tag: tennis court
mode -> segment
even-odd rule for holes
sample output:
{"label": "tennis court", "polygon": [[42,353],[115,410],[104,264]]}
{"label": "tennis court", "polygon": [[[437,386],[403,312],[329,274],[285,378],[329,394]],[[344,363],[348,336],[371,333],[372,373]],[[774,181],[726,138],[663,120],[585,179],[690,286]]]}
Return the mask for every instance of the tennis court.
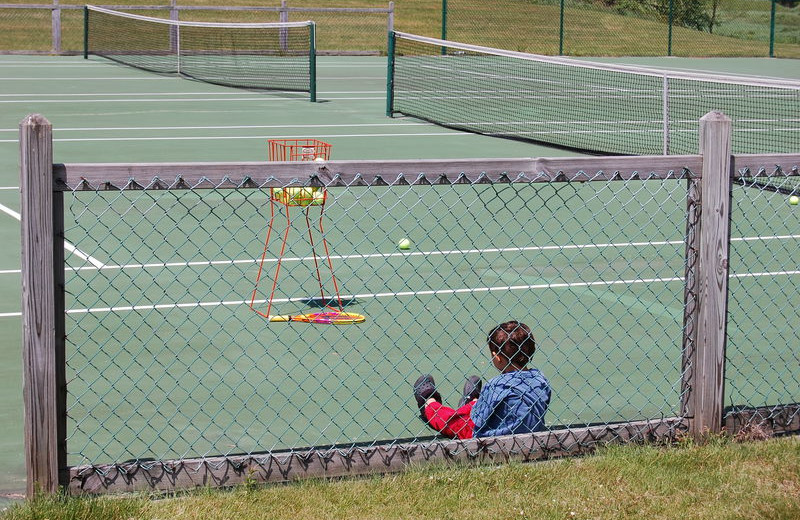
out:
{"label": "tennis court", "polygon": [[[648,185],[491,186],[417,186],[391,189],[391,206],[380,189],[331,190],[332,202],[326,210],[326,229],[342,291],[369,320],[365,325],[338,328],[268,324],[246,308],[266,230],[266,201],[261,191],[182,195],[154,192],[67,194],[69,240],[84,256],[69,256],[68,299],[73,314],[90,317],[69,336],[77,354],[103,371],[80,376],[91,384],[91,395],[127,396],[134,412],[106,408],[117,397],[97,403],[75,388],[70,418],[90,441],[69,463],[81,463],[121,449],[161,457],[232,452],[418,436],[425,432],[410,403],[409,381],[421,372],[434,372],[446,398],[452,401],[466,373],[492,374],[483,346],[484,333],[499,321],[517,315],[538,330],[540,353],[534,358],[562,397],[553,403],[549,422],[576,423],[671,414],[678,401],[679,343],[682,314],[685,185],[679,180]],[[0,56],[0,175],[1,232],[9,245],[0,257],[2,361],[0,490],[11,492],[24,488],[21,413],[17,124],[28,113],[41,112],[55,125],[55,162],[264,161],[267,138],[315,137],[333,144],[332,159],[377,159],[564,156],[571,152],[449,130],[407,118],[385,118],[385,58],[319,58],[319,103],[309,103],[304,95],[250,92],[144,73],[96,60]],[[778,195],[749,198],[740,210],[746,214],[776,214],[782,224],[767,231],[754,222],[735,230],[740,248],[731,254],[747,265],[769,259],[763,273],[792,277],[798,215]],[[169,394],[176,408],[164,423],[184,441],[164,444],[137,434],[147,414],[156,394]],[[298,240],[288,254],[293,275],[281,283],[280,305],[299,305],[289,299],[307,288],[308,249]],[[762,75],[800,78],[800,64],[761,60],[702,60],[702,66],[737,69],[757,68]],[[194,294],[202,306],[181,300],[200,276],[230,281],[215,294]],[[155,334],[125,327],[126,312],[153,313]],[[795,291],[757,295],[760,306],[779,300],[789,308],[800,308],[800,297]],[[197,381],[215,377],[225,384],[213,395],[196,399]],[[196,426],[219,414],[229,414],[234,427],[221,432]],[[114,208],[119,221],[97,225],[104,208]],[[396,242],[405,235],[415,242],[411,253],[397,251]],[[600,226],[596,215],[613,214],[620,227]],[[772,402],[778,397],[759,387],[756,402]],[[749,236],[767,236],[765,249],[753,249]],[[266,420],[278,422],[279,438],[260,427]],[[662,63],[689,68],[698,63],[670,58]],[[661,393],[661,402],[642,401],[637,395]],[[569,396],[591,390],[579,408]],[[191,241],[198,228],[214,240]],[[243,402],[240,396],[259,396],[264,402]],[[285,356],[278,346],[291,345],[293,356]],[[588,389],[574,386],[585,380],[597,381]],[[155,234],[137,234],[142,225]]]}

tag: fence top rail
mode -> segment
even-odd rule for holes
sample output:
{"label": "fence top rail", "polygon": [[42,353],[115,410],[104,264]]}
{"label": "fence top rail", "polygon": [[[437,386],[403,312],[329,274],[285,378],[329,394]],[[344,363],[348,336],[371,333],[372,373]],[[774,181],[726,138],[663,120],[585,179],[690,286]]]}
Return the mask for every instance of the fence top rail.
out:
{"label": "fence top rail", "polygon": [[625,156],[556,158],[393,160],[302,162],[174,163],[129,163],[54,164],[55,189],[60,191],[138,188],[143,189],[250,188],[278,187],[290,184],[320,186],[381,186],[423,184],[460,184],[530,182],[575,182],[644,179],[673,179],[698,177],[702,167],[702,159],[700,155],[672,156]]}
{"label": "fence top rail", "polygon": [[[286,12],[330,12],[353,13],[394,13],[393,5],[390,1],[389,7],[373,7],[369,8],[363,7],[292,7],[268,6],[203,6],[159,5],[108,5],[98,6],[106,9],[121,10],[159,10],[174,9],[180,11],[263,11]],[[9,8],[32,9],[48,9],[52,10],[63,9],[83,9],[85,5],[57,4],[0,4],[0,8],[5,9]]]}

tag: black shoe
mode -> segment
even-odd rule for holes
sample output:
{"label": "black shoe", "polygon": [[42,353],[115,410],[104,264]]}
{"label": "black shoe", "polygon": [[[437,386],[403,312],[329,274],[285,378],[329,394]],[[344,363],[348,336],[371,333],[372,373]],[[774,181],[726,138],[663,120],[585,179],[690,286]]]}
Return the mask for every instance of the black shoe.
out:
{"label": "black shoe", "polygon": [[482,382],[479,376],[474,375],[469,377],[465,383],[462,393],[462,396],[458,404],[459,408],[468,402],[478,398],[482,387]]}
{"label": "black shoe", "polygon": [[425,405],[428,399],[432,398],[441,403],[441,396],[436,389],[434,380],[431,375],[421,375],[416,381],[413,386],[414,395],[416,402],[421,414],[422,419],[427,422],[424,412]]}

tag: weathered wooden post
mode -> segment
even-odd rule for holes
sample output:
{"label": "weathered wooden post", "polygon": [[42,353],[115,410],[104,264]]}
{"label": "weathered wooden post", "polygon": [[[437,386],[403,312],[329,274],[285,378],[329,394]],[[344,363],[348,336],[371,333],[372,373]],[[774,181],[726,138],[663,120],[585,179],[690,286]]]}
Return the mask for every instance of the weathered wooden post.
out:
{"label": "weathered wooden post", "polygon": [[721,431],[722,424],[728,292],[731,189],[731,120],[720,112],[710,112],[700,119],[700,152],[703,156],[702,178],[699,184],[699,195],[690,195],[690,199],[700,203],[700,213],[693,236],[689,237],[689,250],[694,252],[687,255],[687,309],[685,327],[692,333],[684,342],[684,397],[682,414],[690,419],[689,432],[696,438]]}
{"label": "weathered wooden post", "polygon": [[37,114],[26,117],[20,124],[21,203],[23,358],[24,438],[27,476],[27,493],[30,497],[36,492],[56,492],[59,485],[59,469],[66,467],[66,394],[64,353],[63,200],[60,192],[54,193],[53,172],[52,125],[42,116]]}

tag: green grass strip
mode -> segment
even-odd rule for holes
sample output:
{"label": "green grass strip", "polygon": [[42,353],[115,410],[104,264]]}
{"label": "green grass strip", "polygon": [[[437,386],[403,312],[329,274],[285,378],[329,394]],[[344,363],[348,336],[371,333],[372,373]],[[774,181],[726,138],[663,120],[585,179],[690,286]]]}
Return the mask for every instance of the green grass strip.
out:
{"label": "green grass strip", "polygon": [[36,500],[11,507],[3,519],[156,519],[173,518],[207,520],[238,518],[337,519],[445,519],[450,518],[493,519],[529,518],[546,519],[675,519],[748,519],[755,518],[800,519],[800,437],[788,437],[760,442],[738,443],[726,438],[716,438],[701,446],[688,441],[678,446],[616,446],[603,449],[595,456],[537,463],[490,466],[433,466],[413,468],[400,474],[357,479],[313,480],[281,486],[246,485],[228,491],[202,490],[164,498],[147,497],[53,498]]}

